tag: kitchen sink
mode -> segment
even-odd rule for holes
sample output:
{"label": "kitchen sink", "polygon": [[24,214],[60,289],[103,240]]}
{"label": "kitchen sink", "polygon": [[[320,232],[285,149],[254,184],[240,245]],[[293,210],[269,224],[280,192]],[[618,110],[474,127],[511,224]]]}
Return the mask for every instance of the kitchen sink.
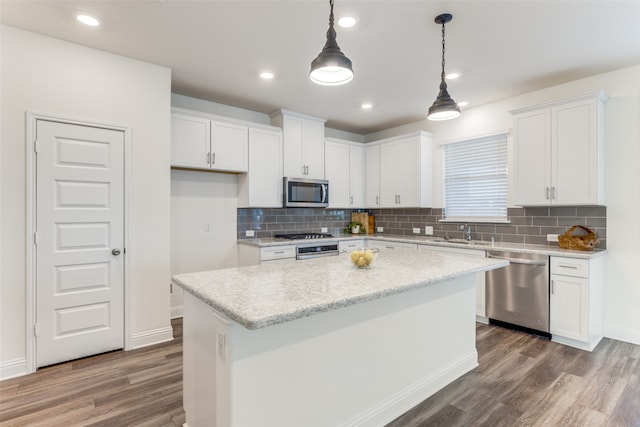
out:
{"label": "kitchen sink", "polygon": [[443,238],[438,238],[431,240],[434,242],[447,242],[451,243],[462,244],[472,246],[490,246],[491,242],[473,240],[469,241],[464,239],[453,238],[449,239]]}

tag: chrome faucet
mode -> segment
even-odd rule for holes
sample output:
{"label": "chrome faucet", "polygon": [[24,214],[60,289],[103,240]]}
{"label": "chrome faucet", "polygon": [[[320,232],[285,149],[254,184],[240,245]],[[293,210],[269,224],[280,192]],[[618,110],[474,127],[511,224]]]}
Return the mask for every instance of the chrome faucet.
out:
{"label": "chrome faucet", "polygon": [[472,239],[472,235],[471,226],[470,226],[467,224],[465,224],[465,228],[466,238],[467,241],[471,241]]}

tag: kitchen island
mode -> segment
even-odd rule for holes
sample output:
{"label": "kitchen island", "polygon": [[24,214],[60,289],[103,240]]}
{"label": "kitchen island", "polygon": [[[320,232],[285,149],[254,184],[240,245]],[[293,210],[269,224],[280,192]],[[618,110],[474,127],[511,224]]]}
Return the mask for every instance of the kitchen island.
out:
{"label": "kitchen island", "polygon": [[184,405],[188,427],[209,426],[249,426],[254,427],[383,425],[478,365],[475,344],[475,275],[508,265],[506,261],[427,252],[398,251],[382,253],[369,269],[355,269],[344,256],[300,261],[274,262],[255,266],[177,275],[173,282],[186,290],[184,306]]}

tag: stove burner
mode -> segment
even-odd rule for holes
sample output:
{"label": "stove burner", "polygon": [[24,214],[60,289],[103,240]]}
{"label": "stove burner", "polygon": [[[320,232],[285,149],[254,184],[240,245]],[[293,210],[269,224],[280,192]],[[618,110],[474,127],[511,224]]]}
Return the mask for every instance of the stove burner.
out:
{"label": "stove burner", "polygon": [[292,234],[280,234],[273,236],[276,238],[281,238],[290,240],[313,239],[330,238],[334,236],[326,233],[294,233]]}

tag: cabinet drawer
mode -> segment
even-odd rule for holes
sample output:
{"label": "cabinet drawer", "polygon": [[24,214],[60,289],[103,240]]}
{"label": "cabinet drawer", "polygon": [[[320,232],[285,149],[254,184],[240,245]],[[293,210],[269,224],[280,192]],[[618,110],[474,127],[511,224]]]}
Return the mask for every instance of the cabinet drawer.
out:
{"label": "cabinet drawer", "polygon": [[261,261],[277,260],[279,259],[296,258],[296,253],[295,246],[275,246],[273,247],[269,247],[261,248],[260,253],[260,257]]}
{"label": "cabinet drawer", "polygon": [[406,243],[402,242],[396,242],[374,241],[367,241],[367,248],[377,248],[381,250],[407,249],[412,250],[417,250],[417,244]]}
{"label": "cabinet drawer", "polygon": [[360,249],[364,248],[365,244],[364,240],[358,240],[360,239],[357,240],[341,241],[338,243],[339,247],[339,251],[341,252],[346,249],[350,251],[351,250],[359,248]]}
{"label": "cabinet drawer", "polygon": [[589,260],[569,258],[553,257],[550,258],[550,270],[551,274],[556,274],[575,277],[589,278]]}

